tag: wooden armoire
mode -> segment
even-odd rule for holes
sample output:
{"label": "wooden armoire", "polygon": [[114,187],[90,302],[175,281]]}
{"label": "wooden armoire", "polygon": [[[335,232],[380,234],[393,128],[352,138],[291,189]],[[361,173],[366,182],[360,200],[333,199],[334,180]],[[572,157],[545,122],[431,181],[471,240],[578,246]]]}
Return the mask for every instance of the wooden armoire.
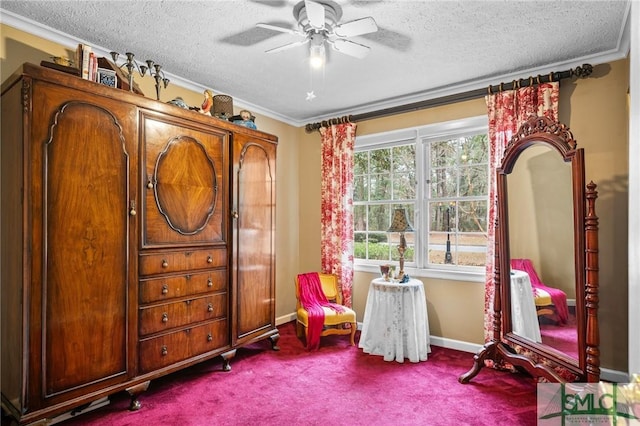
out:
{"label": "wooden armoire", "polygon": [[153,379],[214,357],[221,357],[226,371],[237,347],[266,338],[276,350],[279,336],[275,323],[275,177],[277,137],[43,67],[26,64],[2,84],[1,197],[1,383],[3,411],[21,425],[48,419],[123,390],[130,391],[132,409],[139,407],[138,396]]}

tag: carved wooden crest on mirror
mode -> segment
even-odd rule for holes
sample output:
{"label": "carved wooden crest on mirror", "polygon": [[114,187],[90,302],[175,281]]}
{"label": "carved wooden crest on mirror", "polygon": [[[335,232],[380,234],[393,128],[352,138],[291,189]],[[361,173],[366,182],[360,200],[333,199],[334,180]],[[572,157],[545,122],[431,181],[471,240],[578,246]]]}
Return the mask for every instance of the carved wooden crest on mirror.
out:
{"label": "carved wooden crest on mirror", "polygon": [[487,361],[496,368],[514,368],[551,382],[598,382],[600,377],[598,314],[598,219],[595,213],[596,185],[592,182],[585,185],[584,150],[578,147],[569,128],[548,118],[531,116],[507,144],[501,166],[496,170],[497,202],[494,282],[493,325],[492,339],[475,355],[472,368],[458,378],[461,383],[467,383],[478,374]]}

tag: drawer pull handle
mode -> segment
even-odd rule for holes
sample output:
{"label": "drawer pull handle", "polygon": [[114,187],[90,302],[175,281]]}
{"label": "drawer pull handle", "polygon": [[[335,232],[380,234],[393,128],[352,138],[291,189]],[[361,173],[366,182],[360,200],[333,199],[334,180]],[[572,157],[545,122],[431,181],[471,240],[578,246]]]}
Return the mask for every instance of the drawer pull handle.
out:
{"label": "drawer pull handle", "polygon": [[152,181],[152,177],[150,176],[148,176],[147,187],[149,189],[153,189],[154,185]]}
{"label": "drawer pull handle", "polygon": [[167,313],[163,313],[162,316],[162,320],[160,320],[164,323],[167,323],[168,321],[168,315]]}
{"label": "drawer pull handle", "polygon": [[207,341],[210,342],[213,340],[213,337],[211,333],[208,333],[207,337]]}
{"label": "drawer pull handle", "polygon": [[213,285],[212,279],[210,277],[207,282],[207,287],[212,287]]}
{"label": "drawer pull handle", "polygon": [[213,312],[214,308],[213,310],[213,306],[210,302],[208,305],[207,311],[208,309],[208,312]]}
{"label": "drawer pull handle", "polygon": [[168,286],[167,284],[163,284],[162,289],[162,294],[165,295],[168,293],[169,289],[168,290]]}
{"label": "drawer pull handle", "polygon": [[168,355],[168,351],[167,346],[163,345],[161,348],[161,355],[164,356]]}
{"label": "drawer pull handle", "polygon": [[165,259],[163,259],[162,262],[162,266],[163,268],[167,268],[169,265],[167,260]]}
{"label": "drawer pull handle", "polygon": [[233,211],[232,214],[232,218],[237,219],[238,219],[239,215],[237,211]]}
{"label": "drawer pull handle", "polygon": [[213,263],[213,259],[211,255],[209,255],[207,259],[207,263],[209,264]]}
{"label": "drawer pull handle", "polygon": [[130,203],[130,214],[131,216],[135,216],[137,214],[136,209],[136,204],[135,200],[131,200]]}

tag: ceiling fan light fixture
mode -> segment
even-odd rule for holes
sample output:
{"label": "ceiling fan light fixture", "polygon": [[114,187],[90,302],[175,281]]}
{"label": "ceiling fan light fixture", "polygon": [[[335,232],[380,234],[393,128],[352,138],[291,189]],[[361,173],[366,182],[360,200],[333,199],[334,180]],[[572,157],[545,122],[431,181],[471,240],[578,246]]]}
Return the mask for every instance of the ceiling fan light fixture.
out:
{"label": "ceiling fan light fixture", "polygon": [[319,35],[315,35],[311,37],[310,50],[310,57],[309,55],[310,66],[315,69],[323,68],[326,60],[326,54],[325,50],[324,39]]}

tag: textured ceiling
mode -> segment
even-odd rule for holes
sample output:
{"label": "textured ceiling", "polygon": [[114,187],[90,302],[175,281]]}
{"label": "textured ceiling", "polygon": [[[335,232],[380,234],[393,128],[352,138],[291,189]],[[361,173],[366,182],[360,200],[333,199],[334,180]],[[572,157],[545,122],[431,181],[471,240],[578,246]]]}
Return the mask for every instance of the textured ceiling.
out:
{"label": "textured ceiling", "polygon": [[[630,1],[358,1],[350,0],[330,1],[342,10],[341,23],[368,16],[375,18],[380,31],[349,39],[371,47],[368,57],[358,59],[329,50],[328,62],[323,71],[311,71],[307,63],[308,45],[268,54],[264,51],[300,39],[296,36],[255,27],[258,22],[296,28],[293,10],[298,1],[88,1],[1,1],[2,22],[25,18],[93,46],[99,52],[134,52],[138,59],[150,58],[161,64],[173,83],[198,90],[206,88],[233,96],[236,103],[295,125],[346,114],[356,114],[474,89],[552,71],[561,71],[586,63],[596,64],[625,57],[628,51],[628,32],[625,28]],[[317,95],[312,101],[305,98],[310,89]]]}

